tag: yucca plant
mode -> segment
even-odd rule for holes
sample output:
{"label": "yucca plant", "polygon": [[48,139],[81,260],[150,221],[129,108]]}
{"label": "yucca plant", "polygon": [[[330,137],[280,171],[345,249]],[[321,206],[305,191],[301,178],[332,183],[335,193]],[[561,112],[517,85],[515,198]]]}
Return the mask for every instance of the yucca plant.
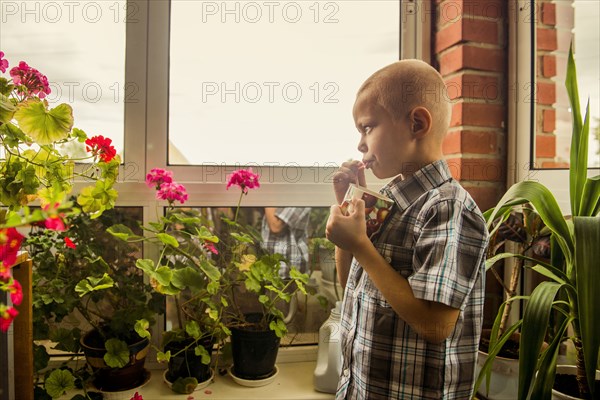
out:
{"label": "yucca plant", "polygon": [[[594,393],[595,370],[598,364],[600,341],[600,263],[600,175],[587,179],[587,163],[589,132],[589,103],[582,123],[579,100],[575,62],[570,48],[567,69],[566,86],[571,103],[573,127],[570,158],[570,193],[571,217],[563,216],[556,200],[548,188],[536,181],[522,181],[512,186],[501,199],[495,208],[486,212],[487,225],[493,232],[494,221],[506,219],[513,210],[527,203],[531,204],[551,233],[551,256],[549,264],[521,254],[502,253],[496,256],[492,261],[513,257],[531,261],[533,270],[549,279],[538,285],[529,296],[516,296],[507,301],[523,300],[527,302],[523,317],[498,337],[500,321],[506,302],[501,306],[492,330],[489,356],[484,365],[476,383],[477,388],[489,372],[494,358],[514,331],[520,328],[521,334],[519,356],[519,399],[550,399],[556,373],[556,362],[560,343],[566,339],[572,340],[576,350],[577,376],[581,398],[600,398],[600,393]],[[548,338],[550,314],[554,312],[558,314],[557,329],[547,346],[542,344]],[[567,334],[568,326],[572,327],[572,334]]]}

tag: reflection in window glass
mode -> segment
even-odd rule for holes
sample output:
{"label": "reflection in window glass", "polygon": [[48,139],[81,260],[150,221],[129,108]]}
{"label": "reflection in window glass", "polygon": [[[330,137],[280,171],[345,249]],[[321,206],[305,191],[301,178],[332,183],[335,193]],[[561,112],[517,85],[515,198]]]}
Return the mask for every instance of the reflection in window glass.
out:
{"label": "reflection in window glass", "polygon": [[[548,95],[553,92],[547,87],[538,86],[537,101],[538,123],[536,141],[536,166],[567,168],[569,163],[572,128],[571,111],[565,84],[567,58],[570,45],[573,41],[582,114],[583,118],[588,100],[590,104],[590,132],[588,158],[588,167],[600,167],[600,49],[598,45],[600,41],[600,32],[597,27],[600,16],[600,3],[596,1],[580,0],[553,2],[556,9],[556,21],[543,17],[544,8],[538,7],[540,13],[537,45],[538,63],[538,81],[545,85],[552,83],[555,87],[555,98]],[[555,38],[556,50],[551,50]]]}
{"label": "reflection in window glass", "polygon": [[338,163],[358,154],[356,147],[358,138],[351,115],[355,94],[363,80],[377,69],[399,58],[399,1],[364,1],[258,2],[246,1],[224,2],[198,2],[175,0],[171,2],[169,96],[169,164],[195,164],[241,165],[256,164],[286,165],[290,163],[306,166]]}
{"label": "reflection in window glass", "polygon": [[[85,0],[69,2],[31,1],[16,1],[0,0],[0,28],[1,36],[0,49],[10,63],[9,70],[23,61],[48,77],[52,91],[46,98],[52,107],[65,102],[74,109],[75,127],[82,129],[90,136],[101,135],[111,138],[119,154],[123,155],[124,131],[124,95],[130,100],[136,90],[132,87],[125,88],[125,16],[134,17],[134,10],[126,8],[126,0],[98,1]],[[78,149],[68,149],[75,154],[85,150],[83,146]],[[7,69],[5,77],[10,77]]]}
{"label": "reflection in window glass", "polygon": [[[342,289],[337,280],[333,255],[333,246],[325,237],[325,225],[329,212],[329,207],[310,208],[300,207],[261,208],[257,207],[241,207],[237,221],[262,238],[261,249],[248,249],[249,253],[262,251],[283,254],[288,262],[282,262],[279,275],[286,278],[291,264],[310,276],[309,286],[314,289],[315,295],[305,296],[300,294],[288,304],[282,303],[280,308],[288,318],[288,336],[283,340],[282,344],[301,344],[316,343],[318,339],[318,329],[329,315],[329,311],[342,296]],[[197,210],[216,236],[223,238],[228,225],[222,218],[233,219],[234,208],[202,208]],[[238,306],[245,312],[256,312],[257,300],[250,294],[241,290],[236,294]],[[174,304],[167,304],[166,328],[170,329],[178,324]],[[221,242],[217,244],[220,257],[227,251]],[[280,221],[280,225],[272,223],[272,217]],[[219,264],[221,258],[215,258],[215,264]]]}

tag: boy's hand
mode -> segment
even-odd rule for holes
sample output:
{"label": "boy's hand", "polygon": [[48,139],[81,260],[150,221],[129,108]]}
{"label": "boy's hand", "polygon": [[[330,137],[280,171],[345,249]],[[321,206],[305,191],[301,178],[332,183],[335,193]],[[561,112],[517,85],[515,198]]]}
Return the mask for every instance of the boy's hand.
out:
{"label": "boy's hand", "polygon": [[352,199],[353,211],[347,216],[343,214],[340,206],[336,205],[331,206],[331,210],[326,227],[326,237],[337,246],[344,250],[352,252],[356,251],[363,243],[370,242],[366,233],[365,206],[363,199]]}
{"label": "boy's hand", "polygon": [[366,187],[366,182],[364,170],[364,165],[361,161],[355,160],[343,162],[338,171],[333,176],[334,191],[338,204],[342,203],[349,186],[352,183],[356,184],[362,187]]}

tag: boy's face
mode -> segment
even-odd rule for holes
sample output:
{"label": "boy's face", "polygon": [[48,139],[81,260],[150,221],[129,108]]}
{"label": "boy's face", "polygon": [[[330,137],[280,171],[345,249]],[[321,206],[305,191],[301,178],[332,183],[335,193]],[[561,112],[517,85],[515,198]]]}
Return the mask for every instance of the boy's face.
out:
{"label": "boy's face", "polygon": [[416,150],[415,141],[411,138],[408,116],[396,122],[387,111],[375,101],[375,97],[363,92],[358,97],[354,105],[353,114],[355,125],[361,134],[358,149],[363,155],[363,161],[365,168],[370,169],[377,178],[382,179],[393,177],[401,173],[405,173],[413,162],[414,155]]}

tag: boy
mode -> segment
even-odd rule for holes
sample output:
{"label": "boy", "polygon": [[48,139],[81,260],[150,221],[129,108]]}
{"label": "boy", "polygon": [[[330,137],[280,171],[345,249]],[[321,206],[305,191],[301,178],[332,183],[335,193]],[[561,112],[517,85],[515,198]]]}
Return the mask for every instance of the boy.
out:
{"label": "boy", "polygon": [[338,205],[332,206],[327,226],[327,236],[336,246],[336,261],[340,282],[345,288],[342,316],[342,342],[343,366],[336,399],[470,399],[472,395],[476,357],[481,328],[484,293],[484,260],[488,238],[484,219],[471,197],[451,176],[442,154],[442,142],[449,124],[451,110],[444,83],[438,72],[426,63],[416,60],[402,60],[375,72],[360,88],[353,109],[353,116],[360,135],[358,149],[363,155],[363,160],[344,163],[334,177],[334,191],[340,204],[350,182],[365,186],[364,168],[369,168],[379,179],[396,177],[380,191],[395,202],[381,229],[369,238],[366,234],[363,200],[353,201],[354,210],[345,216]]}

